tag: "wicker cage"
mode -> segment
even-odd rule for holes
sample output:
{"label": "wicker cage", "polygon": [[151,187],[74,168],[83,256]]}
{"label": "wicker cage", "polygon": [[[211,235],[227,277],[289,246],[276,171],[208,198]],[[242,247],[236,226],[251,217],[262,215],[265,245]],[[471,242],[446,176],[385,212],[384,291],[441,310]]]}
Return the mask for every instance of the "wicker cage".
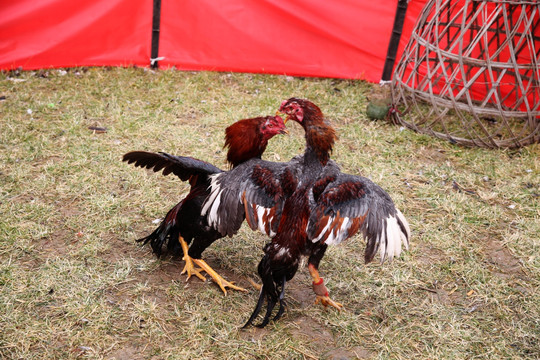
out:
{"label": "wicker cage", "polygon": [[482,0],[430,0],[422,12],[411,37],[395,70],[392,84],[393,120],[413,130],[449,140],[464,145],[494,148],[505,147],[514,148],[540,142],[540,1]]}

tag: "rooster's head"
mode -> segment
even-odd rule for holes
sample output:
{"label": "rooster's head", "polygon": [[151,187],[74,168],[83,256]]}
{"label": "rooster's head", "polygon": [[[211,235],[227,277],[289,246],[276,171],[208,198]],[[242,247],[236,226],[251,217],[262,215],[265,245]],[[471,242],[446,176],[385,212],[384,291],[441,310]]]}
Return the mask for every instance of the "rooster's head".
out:
{"label": "rooster's head", "polygon": [[267,146],[270,139],[276,135],[288,133],[284,122],[281,116],[273,116],[259,117],[240,120],[229,126],[225,131],[225,141],[224,148],[229,148],[227,155],[227,160],[233,167],[252,158],[260,158]]}
{"label": "rooster's head", "polygon": [[276,115],[277,116],[267,116],[261,119],[259,126],[259,131],[262,136],[264,140],[269,140],[274,136],[280,134],[288,134],[288,130],[286,128],[284,120],[280,116]]}
{"label": "rooster's head", "polygon": [[327,163],[329,159],[330,153],[337,137],[335,131],[328,121],[326,121],[324,116],[319,107],[309,100],[296,98],[291,98],[281,103],[279,111],[287,115],[286,121],[293,120],[297,122],[302,126],[306,133],[306,140],[308,149],[316,154],[319,160],[323,165]]}
{"label": "rooster's head", "polygon": [[297,121],[299,123],[305,128],[313,123],[323,120],[323,115],[319,107],[310,101],[305,99],[294,98],[290,98],[290,99],[283,101],[279,109],[279,111],[287,115],[286,121],[291,120]]}

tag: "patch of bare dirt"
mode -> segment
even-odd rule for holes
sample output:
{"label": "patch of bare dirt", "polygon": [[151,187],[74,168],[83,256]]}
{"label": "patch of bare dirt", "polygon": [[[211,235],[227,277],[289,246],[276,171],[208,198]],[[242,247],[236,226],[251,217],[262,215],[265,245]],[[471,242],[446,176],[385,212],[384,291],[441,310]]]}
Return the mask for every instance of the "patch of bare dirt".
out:
{"label": "patch of bare dirt", "polygon": [[315,295],[311,288],[311,284],[312,280],[305,270],[301,270],[295,275],[294,281],[288,282],[287,296],[289,303],[296,308],[301,309],[305,309],[313,306],[315,299]]}
{"label": "patch of bare dirt", "polygon": [[524,280],[527,284],[529,281],[529,275],[525,272],[520,260],[513,255],[510,250],[495,239],[489,238],[482,243],[484,248],[485,257],[490,266],[493,275],[499,278],[504,279],[516,290],[520,292],[525,296],[530,295],[533,290],[527,286],[523,286],[523,282],[518,280]]}
{"label": "patch of bare dirt", "polygon": [[[303,354],[305,358],[311,358],[336,360],[369,358],[371,354],[369,351],[360,347],[355,347],[348,349],[340,347],[330,329],[311,317],[302,315],[298,316],[292,309],[308,309],[319,305],[314,305],[315,296],[311,288],[311,278],[306,271],[298,271],[295,281],[291,281],[287,290],[288,310],[284,315],[293,327],[292,332],[293,336],[306,339],[312,346],[314,353],[307,354]],[[334,311],[334,309],[330,309],[327,311]]]}
{"label": "patch of bare dirt", "polygon": [[428,265],[429,264],[436,264],[447,260],[448,258],[442,250],[435,248],[428,244],[422,242],[414,243],[414,249],[416,253],[416,258],[420,263]]}
{"label": "patch of bare dirt", "polygon": [[445,150],[432,148],[423,148],[418,151],[417,155],[419,159],[422,159],[421,163],[427,163],[438,164],[442,163],[448,159]]}
{"label": "patch of bare dirt", "polygon": [[78,241],[82,238],[83,234],[80,230],[70,228],[67,224],[70,217],[75,216],[79,216],[83,213],[74,201],[68,204],[62,202],[62,207],[57,208],[60,215],[59,219],[55,219],[52,228],[55,229],[51,234],[33,241],[35,242],[34,250],[37,250],[29,254],[21,260],[21,264],[29,269],[40,267],[48,259],[55,257],[62,257],[81,246]]}
{"label": "patch of bare dirt", "polygon": [[65,230],[61,229],[56,230],[49,236],[40,240],[36,248],[40,253],[42,257],[46,258],[66,255],[70,250],[69,248],[70,244],[77,242],[76,235],[69,233]]}
{"label": "patch of bare dirt", "polygon": [[34,249],[36,250],[22,257],[20,264],[27,269],[34,269],[42,266],[49,258],[66,256],[74,247],[77,242],[77,235],[64,229],[57,229],[50,235],[35,241],[35,245]]}
{"label": "patch of bare dirt", "polygon": [[524,274],[519,259],[513,256],[509,249],[505,247],[498,241],[492,238],[484,240],[483,244],[487,260],[491,264],[498,270],[494,273],[504,276],[518,276]]}
{"label": "patch of bare dirt", "polygon": [[349,349],[345,349],[337,345],[336,340],[329,330],[314,319],[309,317],[303,316],[294,321],[295,328],[292,332],[295,337],[304,338],[312,344],[315,354],[306,354],[318,359],[321,358],[334,360],[357,359],[369,358],[371,355],[369,351],[360,347],[356,347]]}
{"label": "patch of bare dirt", "polygon": [[141,351],[144,350],[140,348],[131,344],[121,344],[119,349],[113,351],[106,356],[106,359],[111,360],[137,360],[145,358]]}
{"label": "patch of bare dirt", "polygon": [[[116,285],[114,289],[109,289],[108,293],[109,299],[113,302],[121,302],[127,300],[125,295],[131,293],[135,284],[146,284],[152,289],[145,294],[146,298],[156,302],[160,306],[171,306],[171,299],[167,292],[170,286],[174,283],[192,291],[196,291],[206,286],[210,286],[214,287],[219,295],[222,294],[221,290],[207,274],[202,274],[207,278],[204,282],[193,275],[188,281],[185,274],[181,274],[184,267],[185,263],[180,257],[166,257],[160,260],[152,253],[150,246],[142,246],[134,242],[130,242],[124,241],[118,238],[113,234],[109,235],[107,241],[110,245],[109,250],[104,252],[101,257],[111,263],[118,263],[127,258],[134,257],[140,257],[160,263],[150,269],[136,270],[132,273],[131,280],[127,282]],[[220,266],[219,260],[212,258],[202,258],[223,277],[228,281],[232,281],[239,286],[246,288],[251,288],[248,280]]]}

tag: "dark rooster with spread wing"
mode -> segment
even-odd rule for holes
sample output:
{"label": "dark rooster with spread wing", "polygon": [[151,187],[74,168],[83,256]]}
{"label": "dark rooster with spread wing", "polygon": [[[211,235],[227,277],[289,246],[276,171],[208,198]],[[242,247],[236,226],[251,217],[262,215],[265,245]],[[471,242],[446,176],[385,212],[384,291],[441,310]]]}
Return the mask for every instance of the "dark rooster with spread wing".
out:
{"label": "dark rooster with spread wing", "polygon": [[336,138],[335,131],[325,119],[319,108],[308,100],[292,98],[282,103],[280,111],[287,114],[287,119],[296,121],[305,129],[306,149],[303,155],[295,157],[288,163],[260,162],[254,165],[247,162],[229,172],[212,175],[211,193],[203,208],[203,214],[207,214],[209,224],[224,233],[235,232],[236,221],[234,216],[243,215],[252,229],[258,229],[272,237],[272,241],[264,246],[264,255],[257,269],[263,284],[256,308],[245,326],[250,326],[261,311],[265,298],[268,302],[266,313],[260,327],[265,326],[269,322],[272,311],[279,300],[280,307],[273,320],[278,320],[285,310],[284,294],[285,284],[296,274],[301,256],[308,256],[308,268],[313,280],[313,289],[316,295],[316,301],[339,309],[343,306],[331,299],[317,269],[328,245],[337,244],[360,231],[367,240],[365,261],[370,263],[378,250],[382,262],[400,255],[402,243],[408,249],[410,233],[409,225],[386,192],[367,178],[343,173],[329,157]]}
{"label": "dark rooster with spread wing", "polygon": [[[156,230],[149,235],[139,240],[145,244],[150,243],[154,253],[158,256],[169,253],[178,256],[182,250],[186,264],[182,272],[187,274],[188,280],[193,274],[204,281],[205,277],[200,273],[203,269],[219,285],[223,292],[227,295],[226,287],[238,290],[245,290],[224,279],[211,268],[201,257],[203,251],[215,241],[224,236],[218,231],[207,224],[205,217],[201,216],[201,208],[204,201],[209,194],[209,177],[213,174],[222,173],[222,170],[206,162],[188,157],[174,156],[164,153],[156,153],[137,151],[124,154],[123,160],[136,166],[152,169],[156,172],[163,170],[164,176],[172,173],[178,176],[183,182],[189,180],[191,188],[187,196],[169,211]],[[228,147],[227,159],[232,169],[250,159],[260,159],[268,144],[268,140],[278,134],[283,134],[287,132],[283,120],[278,116],[267,116],[241,120],[226,128],[225,143],[224,147]],[[237,218],[238,226],[243,222],[243,218]],[[195,268],[194,264],[198,265],[199,269]]]}

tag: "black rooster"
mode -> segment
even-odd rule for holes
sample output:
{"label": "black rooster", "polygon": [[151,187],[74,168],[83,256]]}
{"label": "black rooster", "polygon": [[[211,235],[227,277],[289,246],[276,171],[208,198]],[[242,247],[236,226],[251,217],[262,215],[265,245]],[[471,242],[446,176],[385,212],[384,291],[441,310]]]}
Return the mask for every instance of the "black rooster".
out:
{"label": "black rooster", "polygon": [[261,161],[255,163],[247,162],[226,173],[212,174],[211,193],[203,207],[203,214],[208,215],[208,223],[223,233],[235,233],[238,222],[237,217],[245,218],[252,229],[258,229],[272,237],[272,241],[264,246],[264,255],[258,266],[258,271],[263,283],[256,308],[244,327],[251,325],[261,310],[265,299],[268,303],[266,313],[260,327],[264,327],[269,322],[272,311],[279,300],[280,307],[273,320],[279,319],[285,310],[284,292],[286,282],[292,279],[298,268],[301,256],[308,256],[308,267],[313,280],[313,288],[318,302],[341,309],[342,305],[330,299],[328,292],[318,271],[319,264],[329,244],[337,244],[360,231],[367,240],[365,261],[370,263],[378,250],[382,262],[400,255],[402,243],[408,249],[410,233],[409,225],[386,192],[367,178],[342,173],[330,156],[336,137],[335,131],[325,119],[319,108],[308,100],[292,98],[282,103],[280,111],[287,114],[287,120],[297,121],[305,129],[306,149],[302,156],[297,156],[287,163],[276,163]]}
{"label": "black rooster", "polygon": [[[204,281],[205,277],[200,273],[203,269],[220,287],[226,296],[226,287],[238,290],[245,290],[225,280],[210,267],[201,257],[203,251],[215,241],[224,236],[218,231],[208,225],[205,217],[201,216],[201,208],[204,201],[209,194],[210,176],[224,171],[211,164],[191,157],[174,156],[164,153],[155,153],[139,151],[124,154],[123,160],[136,166],[152,169],[156,172],[163,170],[164,176],[172,173],[178,176],[181,180],[190,182],[191,188],[187,196],[169,211],[158,227],[150,235],[138,240],[144,244],[150,243],[153,251],[158,257],[165,254],[179,255],[182,249],[186,265],[181,274],[187,273],[187,279],[194,275]],[[286,133],[285,125],[280,116],[267,116],[241,120],[226,128],[225,143],[224,147],[228,147],[227,160],[232,168],[250,159],[260,159],[268,144],[268,140],[278,134]],[[243,219],[237,218],[240,227]],[[195,269],[194,263],[200,267]]]}

